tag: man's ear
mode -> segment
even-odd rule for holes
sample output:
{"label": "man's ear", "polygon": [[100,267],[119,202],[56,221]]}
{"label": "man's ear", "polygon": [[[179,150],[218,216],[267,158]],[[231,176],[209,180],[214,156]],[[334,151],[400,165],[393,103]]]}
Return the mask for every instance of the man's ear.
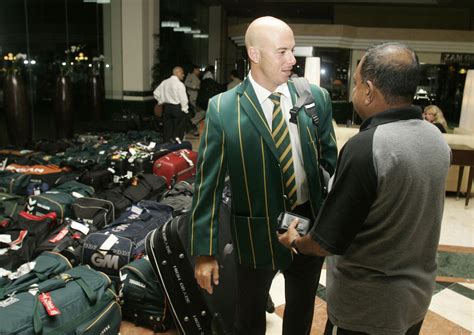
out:
{"label": "man's ear", "polygon": [[248,50],[248,55],[250,59],[253,63],[258,63],[260,58],[260,52],[257,48],[253,47],[249,47]]}
{"label": "man's ear", "polygon": [[366,105],[367,105],[371,104],[374,100],[375,96],[375,87],[372,81],[368,80],[366,83],[365,98]]}

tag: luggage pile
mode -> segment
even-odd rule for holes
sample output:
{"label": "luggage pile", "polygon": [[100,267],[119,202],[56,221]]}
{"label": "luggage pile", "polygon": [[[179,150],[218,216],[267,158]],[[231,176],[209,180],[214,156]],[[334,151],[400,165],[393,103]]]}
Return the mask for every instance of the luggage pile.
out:
{"label": "luggage pile", "polygon": [[[181,326],[193,317],[194,311],[184,310],[174,289],[175,276],[181,273],[184,284],[205,302],[191,306],[205,312],[209,321],[201,321],[201,333],[228,333],[232,311],[225,310],[225,306],[233,306],[234,282],[232,278],[233,256],[229,230],[222,230],[222,248],[226,247],[227,260],[223,261],[222,297],[217,300],[226,302],[220,308],[217,302],[206,298],[198,288],[192,273],[192,261],[184,247],[188,220],[193,196],[197,154],[191,150],[191,144],[187,142],[162,144],[148,132],[133,132],[126,135],[80,135],[74,141],[57,144],[42,141],[40,148],[51,152],[0,150],[0,311],[0,334],[118,334],[122,318],[157,332],[162,332],[176,327],[180,333],[195,333]],[[173,241],[170,249],[180,253],[175,260],[176,270],[173,275],[157,267],[157,262],[164,260],[160,249],[164,244],[156,239],[170,233],[168,242]],[[228,195],[223,202],[222,220],[229,221],[230,208]]]}

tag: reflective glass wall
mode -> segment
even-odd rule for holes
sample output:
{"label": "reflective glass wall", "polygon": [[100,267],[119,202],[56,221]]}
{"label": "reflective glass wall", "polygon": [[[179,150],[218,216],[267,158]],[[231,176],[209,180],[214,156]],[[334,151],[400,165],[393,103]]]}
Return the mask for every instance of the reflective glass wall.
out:
{"label": "reflective glass wall", "polygon": [[[74,113],[73,118],[79,120],[90,118],[89,81],[94,74],[103,78],[106,64],[111,60],[104,59],[103,14],[103,6],[94,2],[86,2],[82,0],[1,0],[0,5],[0,50],[1,60],[0,91],[2,93],[8,73],[15,73],[20,76],[25,87],[29,108],[29,116],[32,126],[32,139],[55,137],[56,127],[52,127],[53,122],[52,117],[53,103],[58,78],[62,75],[69,75],[72,87],[71,93]],[[0,123],[5,127],[6,123],[5,96],[0,92]],[[1,132],[0,139],[5,144],[5,132]],[[101,80],[101,90],[103,90],[103,80]]]}

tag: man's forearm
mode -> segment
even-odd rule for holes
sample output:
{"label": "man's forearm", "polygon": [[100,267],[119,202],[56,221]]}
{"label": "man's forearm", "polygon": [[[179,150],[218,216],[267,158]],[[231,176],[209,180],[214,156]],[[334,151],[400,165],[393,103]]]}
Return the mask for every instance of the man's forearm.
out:
{"label": "man's forearm", "polygon": [[327,256],[332,255],[332,254],[324,249],[308,235],[305,235],[305,236],[297,238],[295,242],[298,252],[305,255],[318,256]]}

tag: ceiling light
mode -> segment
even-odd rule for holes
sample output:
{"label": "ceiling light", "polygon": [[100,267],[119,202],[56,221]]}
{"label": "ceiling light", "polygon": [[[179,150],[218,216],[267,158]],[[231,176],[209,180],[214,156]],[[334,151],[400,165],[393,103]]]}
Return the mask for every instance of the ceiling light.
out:
{"label": "ceiling light", "polygon": [[185,26],[181,27],[177,27],[173,28],[173,31],[178,32],[189,32],[191,31],[191,27]]}
{"label": "ceiling light", "polygon": [[162,21],[161,23],[161,27],[164,28],[173,28],[181,26],[179,25],[181,24],[177,21]]}

